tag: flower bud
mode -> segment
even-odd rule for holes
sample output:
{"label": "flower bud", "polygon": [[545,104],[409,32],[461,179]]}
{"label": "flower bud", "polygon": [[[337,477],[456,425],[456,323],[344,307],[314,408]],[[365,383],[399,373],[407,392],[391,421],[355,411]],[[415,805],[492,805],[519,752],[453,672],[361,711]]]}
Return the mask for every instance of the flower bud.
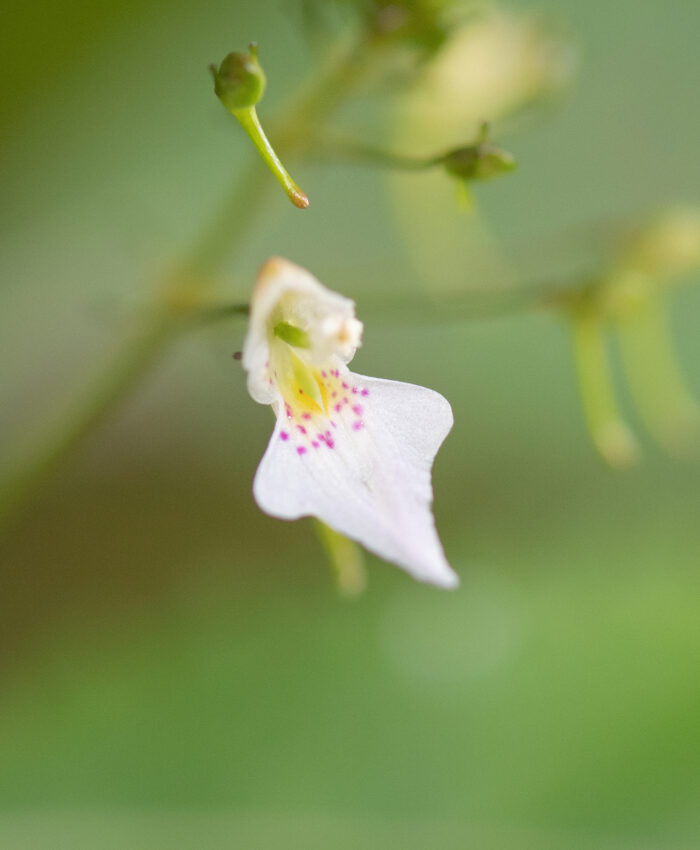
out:
{"label": "flower bud", "polygon": [[516,169],[516,163],[511,154],[491,144],[484,143],[455,149],[446,154],[442,161],[445,168],[450,174],[465,181],[490,179]]}
{"label": "flower bud", "polygon": [[516,163],[512,155],[488,142],[489,124],[484,122],[481,127],[476,142],[471,145],[460,147],[452,150],[439,159],[448,173],[466,182],[474,180],[484,180],[499,176],[516,168]]}
{"label": "flower bud", "polygon": [[232,52],[225,57],[217,70],[215,65],[209,66],[214,80],[216,94],[228,111],[232,112],[242,109],[252,107],[260,101],[264,93],[266,85],[266,79],[265,74],[258,60],[256,43],[251,43],[248,52]]}

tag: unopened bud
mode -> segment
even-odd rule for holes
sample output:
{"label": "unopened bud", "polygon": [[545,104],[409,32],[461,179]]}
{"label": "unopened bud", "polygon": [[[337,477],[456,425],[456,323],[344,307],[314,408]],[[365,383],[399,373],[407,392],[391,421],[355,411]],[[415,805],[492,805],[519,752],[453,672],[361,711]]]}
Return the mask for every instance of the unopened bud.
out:
{"label": "unopened bud", "polygon": [[253,106],[259,102],[263,96],[266,85],[266,76],[258,60],[256,43],[251,43],[248,52],[232,52],[225,57],[217,70],[215,65],[210,65],[210,70],[214,79],[215,93],[226,108],[231,112]]}
{"label": "unopened bud", "polygon": [[441,161],[448,173],[464,181],[481,180],[491,179],[500,175],[514,170],[517,165],[511,154],[487,141],[488,129],[485,124],[481,131],[480,137],[475,144],[454,149],[445,154]]}

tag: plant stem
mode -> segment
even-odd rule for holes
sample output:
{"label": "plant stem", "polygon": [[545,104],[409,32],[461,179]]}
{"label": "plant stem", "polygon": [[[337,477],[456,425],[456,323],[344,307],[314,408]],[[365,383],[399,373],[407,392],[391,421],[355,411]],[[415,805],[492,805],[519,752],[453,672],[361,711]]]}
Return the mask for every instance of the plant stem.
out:
{"label": "plant stem", "polygon": [[637,442],[623,421],[617,405],[602,327],[597,318],[585,311],[573,317],[573,332],[574,350],[583,407],[591,438],[602,457],[614,468],[625,468],[636,462],[638,455]]}
{"label": "plant stem", "polygon": [[235,111],[235,116],[261,155],[265,163],[284,189],[286,194],[295,206],[301,209],[309,207],[309,199],[291,177],[278,157],[264,132],[257,115],[255,106]]}
{"label": "plant stem", "polygon": [[5,481],[0,496],[0,528],[11,521],[44,481],[85,437],[99,426],[119,402],[137,383],[141,376],[163,350],[174,329],[171,323],[158,316],[152,316],[122,347],[92,386],[69,406],[43,433],[35,438],[25,451],[25,460],[18,463],[13,474]]}
{"label": "plant stem", "polygon": [[319,155],[335,159],[339,158],[354,161],[401,171],[424,171],[435,167],[443,160],[442,156],[417,157],[394,152],[375,145],[370,145],[358,140],[335,137],[330,137],[321,140],[316,150]]}
{"label": "plant stem", "polygon": [[666,312],[660,299],[648,297],[634,312],[618,321],[621,352],[631,391],[639,412],[649,430],[669,453],[681,456],[696,456],[700,447],[700,410],[686,384],[674,351]]}
{"label": "plant stem", "polygon": [[333,568],[337,587],[342,596],[353,597],[359,596],[366,588],[367,582],[367,574],[362,551],[358,544],[342,535],[318,519],[313,519],[314,528]]}

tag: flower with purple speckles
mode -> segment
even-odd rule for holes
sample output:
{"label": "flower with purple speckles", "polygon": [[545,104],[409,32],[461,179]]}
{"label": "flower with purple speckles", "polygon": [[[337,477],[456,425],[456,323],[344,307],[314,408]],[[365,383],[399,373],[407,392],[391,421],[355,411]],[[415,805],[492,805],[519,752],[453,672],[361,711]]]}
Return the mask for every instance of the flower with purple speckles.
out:
{"label": "flower with purple speckles", "polygon": [[[446,560],[432,517],[431,468],[435,455],[454,422],[450,405],[441,395],[425,387],[353,374],[347,366],[360,344],[363,326],[355,316],[354,302],[322,286],[310,273],[282,258],[272,258],[263,266],[251,298],[249,326],[242,353],[249,391],[255,401],[272,406],[278,422],[255,477],[253,491],[259,507],[272,516],[289,520],[312,515],[386,560],[397,564],[418,579],[444,587],[456,587],[458,579]],[[350,404],[346,392],[362,398],[362,404]],[[341,395],[343,404],[331,401]]]}

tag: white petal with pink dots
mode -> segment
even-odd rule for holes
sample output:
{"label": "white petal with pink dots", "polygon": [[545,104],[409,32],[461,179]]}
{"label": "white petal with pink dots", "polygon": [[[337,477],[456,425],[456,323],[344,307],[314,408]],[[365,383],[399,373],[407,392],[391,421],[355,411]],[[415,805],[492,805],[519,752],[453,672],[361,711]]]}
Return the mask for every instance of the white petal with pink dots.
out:
{"label": "white petal with pink dots", "polygon": [[[431,469],[435,455],[454,422],[450,405],[440,394],[421,386],[354,375],[345,366],[359,344],[361,325],[354,317],[354,303],[320,285],[309,273],[277,257],[264,267],[251,303],[251,322],[243,355],[253,398],[272,405],[278,421],[254,480],[254,496],[261,509],[273,516],[289,520],[313,515],[388,561],[394,562],[418,579],[446,587],[455,587],[459,579],[448,564],[435,529],[432,513]],[[282,335],[300,346],[279,339],[280,322],[295,333]]]}

